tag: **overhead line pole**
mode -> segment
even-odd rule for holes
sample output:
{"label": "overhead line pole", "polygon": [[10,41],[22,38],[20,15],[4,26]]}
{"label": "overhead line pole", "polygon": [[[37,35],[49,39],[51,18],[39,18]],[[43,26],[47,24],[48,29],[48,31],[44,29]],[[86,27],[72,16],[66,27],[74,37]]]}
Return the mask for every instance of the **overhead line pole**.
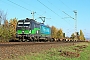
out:
{"label": "overhead line pole", "polygon": [[71,18],[75,20],[75,33],[76,37],[75,37],[77,41],[77,11],[76,10],[72,12],[76,13],[75,14],[75,18],[72,17],[66,13],[67,12],[61,11]]}
{"label": "overhead line pole", "polygon": [[77,41],[77,11],[73,11],[75,14],[75,20],[74,18],[75,22],[75,29],[76,39]]}

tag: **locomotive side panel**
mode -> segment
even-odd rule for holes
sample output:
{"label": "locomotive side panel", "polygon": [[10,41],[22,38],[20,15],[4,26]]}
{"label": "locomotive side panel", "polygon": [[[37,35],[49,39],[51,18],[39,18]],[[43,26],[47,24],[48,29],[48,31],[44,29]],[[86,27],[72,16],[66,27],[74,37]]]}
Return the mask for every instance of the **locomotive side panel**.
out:
{"label": "locomotive side panel", "polygon": [[40,27],[40,32],[42,36],[49,37],[51,36],[51,31],[50,27],[47,26],[43,24],[41,24]]}

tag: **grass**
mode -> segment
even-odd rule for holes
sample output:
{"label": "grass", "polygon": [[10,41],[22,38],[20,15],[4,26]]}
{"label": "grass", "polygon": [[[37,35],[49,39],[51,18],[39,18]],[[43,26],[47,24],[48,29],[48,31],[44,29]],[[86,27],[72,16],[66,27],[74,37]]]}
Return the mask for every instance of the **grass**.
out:
{"label": "grass", "polygon": [[[56,48],[58,49],[53,48],[50,50],[39,53],[30,53],[30,55],[22,56],[18,56],[20,57],[13,59],[9,59],[12,60],[90,60],[90,43],[79,43],[81,44],[77,44],[73,46],[62,47]],[[68,55],[62,56],[61,53],[63,53],[58,51],[68,51],[78,53],[81,55],[78,57],[66,56]],[[83,45],[87,45],[87,47],[85,48],[80,49],[83,51],[78,52],[72,49],[77,48],[79,48],[75,46],[82,46]]]}

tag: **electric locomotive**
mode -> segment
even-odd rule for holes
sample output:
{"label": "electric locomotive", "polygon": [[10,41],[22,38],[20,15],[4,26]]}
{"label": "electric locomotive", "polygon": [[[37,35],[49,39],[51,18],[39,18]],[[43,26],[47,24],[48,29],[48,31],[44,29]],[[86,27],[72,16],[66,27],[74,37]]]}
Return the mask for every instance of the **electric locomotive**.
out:
{"label": "electric locomotive", "polygon": [[19,38],[20,41],[53,41],[51,37],[51,28],[43,23],[40,23],[32,19],[26,18],[27,19],[19,20],[17,23],[16,34],[16,38]]}

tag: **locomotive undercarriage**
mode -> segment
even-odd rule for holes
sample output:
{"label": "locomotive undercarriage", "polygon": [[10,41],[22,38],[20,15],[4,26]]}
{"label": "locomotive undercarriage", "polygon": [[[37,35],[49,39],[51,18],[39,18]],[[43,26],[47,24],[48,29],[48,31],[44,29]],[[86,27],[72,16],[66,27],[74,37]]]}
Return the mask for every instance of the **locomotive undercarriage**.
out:
{"label": "locomotive undercarriage", "polygon": [[17,38],[19,38],[19,41],[24,42],[51,42],[56,41],[52,38],[48,37],[43,37],[39,35],[31,35],[19,34],[21,35],[16,35]]}

